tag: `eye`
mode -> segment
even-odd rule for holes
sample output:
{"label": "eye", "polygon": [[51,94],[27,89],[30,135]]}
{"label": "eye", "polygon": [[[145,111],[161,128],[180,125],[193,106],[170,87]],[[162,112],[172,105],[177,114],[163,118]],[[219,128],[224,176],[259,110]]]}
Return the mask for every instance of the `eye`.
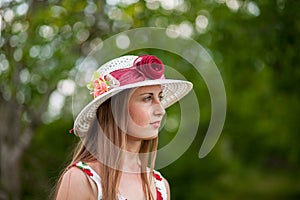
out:
{"label": "eye", "polygon": [[147,102],[148,101],[152,100],[152,96],[150,95],[148,96],[146,96],[143,100]]}
{"label": "eye", "polygon": [[159,99],[161,102],[164,98],[164,96],[163,95],[159,95]]}

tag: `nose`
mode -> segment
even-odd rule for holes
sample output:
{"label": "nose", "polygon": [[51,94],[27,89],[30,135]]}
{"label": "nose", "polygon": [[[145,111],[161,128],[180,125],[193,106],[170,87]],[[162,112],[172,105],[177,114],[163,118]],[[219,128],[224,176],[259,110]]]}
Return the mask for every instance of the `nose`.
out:
{"label": "nose", "polygon": [[154,106],[154,115],[161,116],[163,116],[165,114],[165,110],[160,101],[158,101]]}

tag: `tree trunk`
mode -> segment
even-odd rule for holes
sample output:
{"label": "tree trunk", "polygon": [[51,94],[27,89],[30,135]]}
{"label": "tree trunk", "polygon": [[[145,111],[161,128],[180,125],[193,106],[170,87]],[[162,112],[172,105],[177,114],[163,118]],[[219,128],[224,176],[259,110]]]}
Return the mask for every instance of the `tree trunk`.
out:
{"label": "tree trunk", "polygon": [[25,150],[29,145],[33,134],[33,130],[29,126],[24,128],[21,127],[21,118],[23,113],[20,105],[13,101],[5,101],[0,96],[0,108],[1,112],[0,119],[0,125],[1,129],[0,136],[0,182],[0,200],[4,199],[19,200],[21,193],[21,187],[20,166],[21,158]]}
{"label": "tree trunk", "polygon": [[15,153],[13,153],[13,149],[6,144],[1,141],[1,180],[2,190],[4,191],[1,191],[4,199],[20,200],[20,189],[21,184],[20,177],[20,156],[15,157],[16,156],[12,156],[13,158],[10,157]]}

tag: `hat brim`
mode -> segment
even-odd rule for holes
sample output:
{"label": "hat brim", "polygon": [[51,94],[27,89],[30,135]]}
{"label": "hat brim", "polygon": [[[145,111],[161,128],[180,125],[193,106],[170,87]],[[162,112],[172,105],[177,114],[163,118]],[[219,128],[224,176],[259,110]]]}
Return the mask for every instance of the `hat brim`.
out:
{"label": "hat brim", "polygon": [[129,84],[112,89],[98,96],[94,99],[87,105],[83,108],[76,118],[74,125],[74,131],[75,135],[79,136],[84,135],[89,131],[90,125],[95,119],[97,110],[101,104],[111,97],[127,89],[129,89],[146,86],[159,85],[163,86],[162,88],[164,97],[161,102],[162,106],[165,108],[167,108],[178,101],[188,93],[192,89],[193,85],[192,83],[188,81],[169,79],[157,79],[155,80],[147,80],[140,82]]}

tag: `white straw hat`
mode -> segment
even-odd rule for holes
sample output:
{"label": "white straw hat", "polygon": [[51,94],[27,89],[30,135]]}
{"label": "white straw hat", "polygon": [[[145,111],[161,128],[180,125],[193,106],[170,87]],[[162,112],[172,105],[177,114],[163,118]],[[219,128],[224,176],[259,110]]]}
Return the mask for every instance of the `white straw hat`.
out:
{"label": "white straw hat", "polygon": [[104,64],[96,71],[92,80],[88,85],[88,87],[94,95],[94,99],[89,104],[84,107],[75,119],[74,130],[75,135],[80,136],[84,136],[88,131],[92,123],[95,119],[97,110],[101,104],[111,97],[126,89],[135,88],[143,86],[160,85],[162,86],[163,94],[163,98],[161,102],[162,106],[166,108],[177,102],[191,90],[193,86],[191,82],[181,80],[165,79],[164,74],[164,67],[161,61],[157,57],[149,55],[141,56],[126,55],[112,60]]}

